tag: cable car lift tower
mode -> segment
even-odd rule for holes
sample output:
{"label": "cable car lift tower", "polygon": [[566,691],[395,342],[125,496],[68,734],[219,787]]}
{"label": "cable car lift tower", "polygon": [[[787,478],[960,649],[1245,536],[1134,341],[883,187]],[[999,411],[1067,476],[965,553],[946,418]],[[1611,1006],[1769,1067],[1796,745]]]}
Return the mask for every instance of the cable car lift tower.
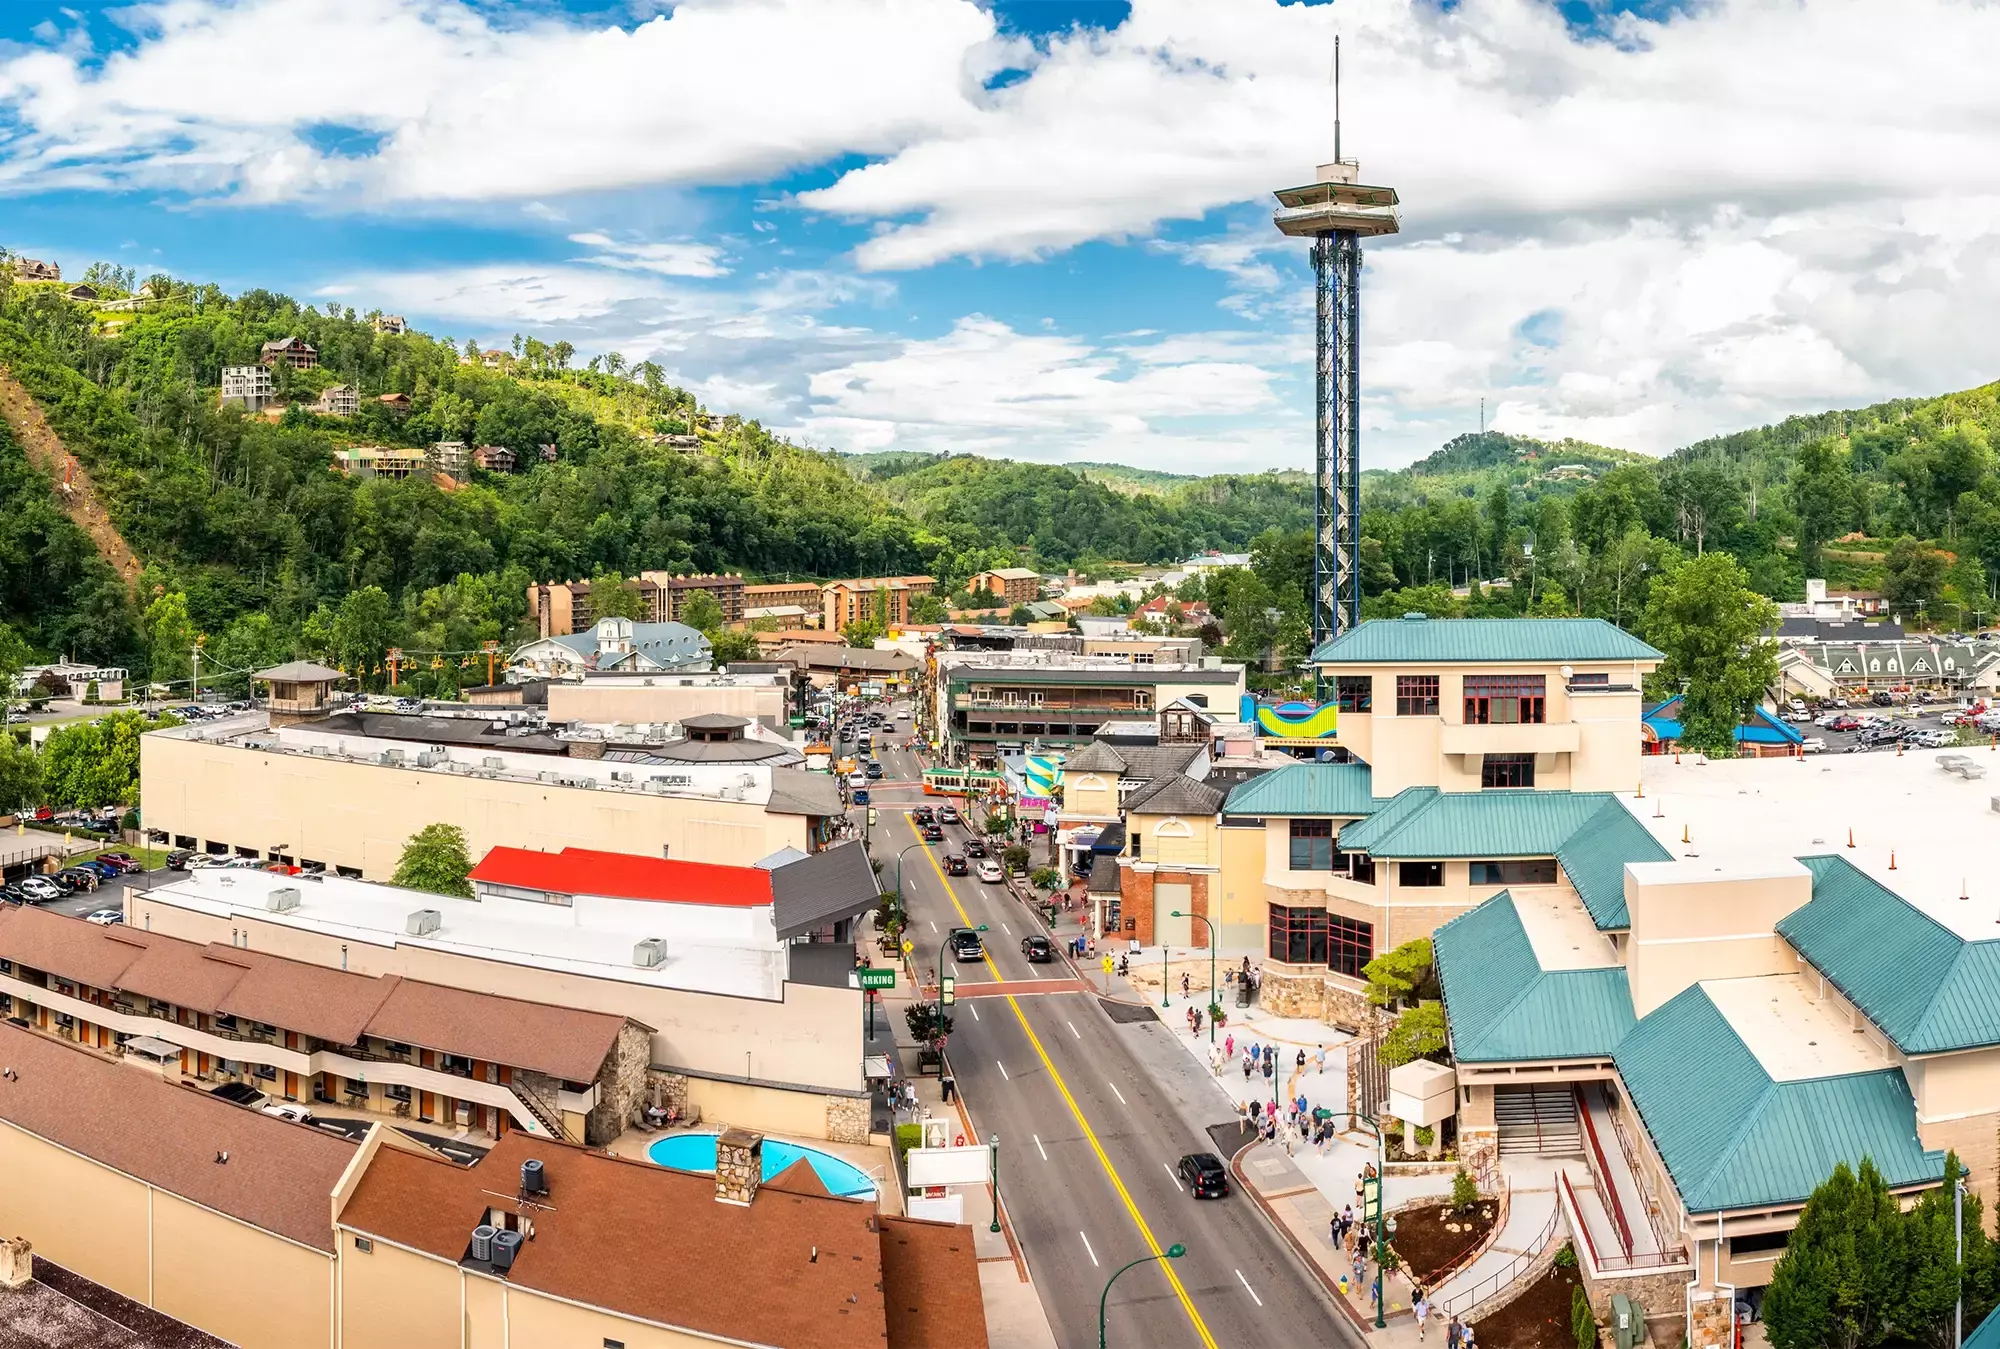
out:
{"label": "cable car lift tower", "polygon": [[1359,184],[1357,162],[1340,158],[1339,49],[1336,37],[1334,64],[1334,162],[1318,166],[1314,184],[1278,191],[1274,224],[1284,236],[1310,239],[1316,291],[1316,427],[1313,590],[1311,598],[1311,636],[1314,649],[1359,623],[1360,472],[1358,430],[1361,239],[1398,232],[1397,195],[1392,188]]}

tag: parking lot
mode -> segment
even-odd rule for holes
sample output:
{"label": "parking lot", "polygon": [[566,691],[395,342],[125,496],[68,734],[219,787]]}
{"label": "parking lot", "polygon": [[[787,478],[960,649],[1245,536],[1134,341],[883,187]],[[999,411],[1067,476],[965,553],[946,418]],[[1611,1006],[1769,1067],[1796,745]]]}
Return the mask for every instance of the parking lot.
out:
{"label": "parking lot", "polygon": [[[1927,704],[1914,707],[1858,705],[1847,709],[1826,708],[1825,711],[1842,711],[1866,723],[1908,728],[1912,730],[1940,730],[1949,734],[1958,733],[1961,729],[1943,725],[1944,715],[1965,710],[1956,704]],[[1835,731],[1810,723],[1796,723],[1796,729],[1809,738],[1816,737],[1824,741],[1826,753],[1878,752],[1895,753],[1897,745],[1892,741],[1871,745],[1861,744],[1865,730]],[[1965,744],[1987,745],[1992,740],[1988,734],[1969,728],[1963,728],[1961,739]]]}

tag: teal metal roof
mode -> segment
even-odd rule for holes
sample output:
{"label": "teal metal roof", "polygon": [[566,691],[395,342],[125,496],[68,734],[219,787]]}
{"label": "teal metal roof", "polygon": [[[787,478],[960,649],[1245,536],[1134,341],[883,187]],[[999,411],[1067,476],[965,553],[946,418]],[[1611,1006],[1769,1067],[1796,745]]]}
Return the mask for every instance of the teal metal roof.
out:
{"label": "teal metal roof", "polygon": [[1315,648],[1311,660],[1319,664],[1401,664],[1529,662],[1550,663],[1620,660],[1661,661],[1665,654],[1604,620],[1579,618],[1443,619],[1408,617],[1368,620]]}
{"label": "teal metal roof", "polygon": [[1387,803],[1372,796],[1372,770],[1363,763],[1312,763],[1300,762],[1262,774],[1232,788],[1223,806],[1224,813],[1232,815],[1291,817],[1331,816],[1360,817],[1370,815]]}
{"label": "teal metal roof", "polygon": [[1934,1053],[2000,1044],[2000,940],[1969,941],[1947,929],[1837,855],[1799,858],[1813,874],[1812,900],[1778,921],[1777,930],[1906,1054]]}
{"label": "teal metal roof", "polygon": [[1624,1085],[1690,1212],[1698,1213],[1802,1202],[1840,1163],[1872,1158],[1891,1188],[1942,1181],[1943,1152],[1925,1150],[1917,1138],[1914,1101],[1899,1068],[1796,1081],[1774,1082],[1703,990],[1695,984],[1644,1018],[1618,1045],[1613,1055]]}
{"label": "teal metal roof", "polygon": [[1503,789],[1444,794],[1435,788],[1420,787],[1403,790],[1369,818],[1342,830],[1341,847],[1388,859],[1547,857],[1556,855],[1558,849],[1606,805],[1617,803],[1613,794]]}
{"label": "teal metal roof", "polygon": [[1627,973],[1622,967],[1555,971],[1542,970],[1510,893],[1504,892],[1437,929],[1433,936],[1434,957],[1441,984],[1454,1057],[1462,1062],[1507,1062],[1608,1056],[1634,1025]]}
{"label": "teal metal roof", "polygon": [[1557,858],[1599,930],[1629,929],[1631,925],[1622,882],[1626,863],[1672,860],[1673,854],[1616,798],[1605,803],[1555,850]]}
{"label": "teal metal roof", "polygon": [[1963,1349],[2000,1349],[2000,1308],[1988,1316],[1963,1340]]}

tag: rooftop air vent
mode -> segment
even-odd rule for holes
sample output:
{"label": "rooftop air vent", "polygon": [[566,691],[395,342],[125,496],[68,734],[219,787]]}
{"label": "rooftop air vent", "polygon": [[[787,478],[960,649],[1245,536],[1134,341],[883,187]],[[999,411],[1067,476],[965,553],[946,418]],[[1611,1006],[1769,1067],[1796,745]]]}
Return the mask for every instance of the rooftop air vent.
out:
{"label": "rooftop air vent", "polygon": [[482,761],[482,766],[487,769],[497,770],[503,767],[503,760],[498,756],[489,755],[484,757]]}
{"label": "rooftop air vent", "polygon": [[295,887],[282,887],[269,891],[266,901],[266,910],[275,913],[291,912],[299,907],[301,900],[301,891]]}
{"label": "rooftop air vent", "polygon": [[523,1235],[517,1231],[502,1229],[494,1233],[491,1246],[491,1264],[496,1273],[505,1273],[509,1271],[523,1243]]}
{"label": "rooftop air vent", "polygon": [[663,964],[667,957],[667,944],[665,939],[655,937],[641,940],[633,947],[633,965],[642,968],[655,968]]}
{"label": "rooftop air vent", "polygon": [[384,763],[395,765],[401,765],[405,758],[404,750],[397,748],[384,750],[382,757]]}
{"label": "rooftop air vent", "polygon": [[432,768],[445,761],[445,755],[435,750],[426,750],[418,753],[415,760],[416,766],[423,768]]}
{"label": "rooftop air vent", "polygon": [[441,911],[427,908],[411,912],[406,921],[406,935],[421,936],[431,934],[440,930],[442,922]]}

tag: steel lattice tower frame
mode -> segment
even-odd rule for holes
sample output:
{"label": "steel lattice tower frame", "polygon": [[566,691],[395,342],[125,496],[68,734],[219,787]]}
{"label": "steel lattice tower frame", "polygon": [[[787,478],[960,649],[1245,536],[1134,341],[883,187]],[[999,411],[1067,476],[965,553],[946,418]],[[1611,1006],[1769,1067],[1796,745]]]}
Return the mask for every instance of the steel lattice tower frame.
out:
{"label": "steel lattice tower frame", "polygon": [[1360,567],[1359,360],[1361,239],[1398,231],[1394,189],[1358,185],[1356,164],[1339,161],[1318,167],[1319,181],[1306,187],[1280,190],[1274,224],[1286,236],[1309,238],[1315,282],[1315,552],[1310,621],[1314,649],[1360,622]]}

